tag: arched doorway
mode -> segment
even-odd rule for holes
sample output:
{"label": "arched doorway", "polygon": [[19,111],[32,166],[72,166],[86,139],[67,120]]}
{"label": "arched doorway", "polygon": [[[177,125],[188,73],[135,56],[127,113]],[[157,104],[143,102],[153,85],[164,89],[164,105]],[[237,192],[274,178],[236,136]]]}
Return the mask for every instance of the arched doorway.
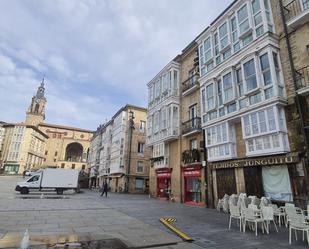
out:
{"label": "arched doorway", "polygon": [[83,151],[83,146],[80,144],[76,142],[75,142],[67,145],[66,149],[66,153],[65,160],[68,161],[76,162],[80,162],[82,161]]}

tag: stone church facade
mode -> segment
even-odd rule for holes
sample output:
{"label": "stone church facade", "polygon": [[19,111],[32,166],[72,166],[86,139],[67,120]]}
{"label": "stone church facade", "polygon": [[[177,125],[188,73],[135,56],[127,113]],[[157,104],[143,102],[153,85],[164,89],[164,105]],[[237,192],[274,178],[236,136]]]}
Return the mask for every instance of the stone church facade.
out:
{"label": "stone church facade", "polygon": [[[21,173],[25,170],[35,170],[39,168],[68,168],[81,170],[86,169],[86,162],[91,138],[93,134],[90,130],[60,125],[44,123],[45,119],[45,109],[47,101],[45,95],[44,79],[37,90],[36,94],[32,97],[30,105],[26,113],[26,118],[25,122],[16,124],[14,123],[2,123],[2,129],[4,130],[3,147],[0,161],[2,170],[8,173]],[[26,134],[14,135],[15,130],[24,132]],[[20,141],[13,140],[19,135]],[[34,151],[34,147],[39,150]]]}

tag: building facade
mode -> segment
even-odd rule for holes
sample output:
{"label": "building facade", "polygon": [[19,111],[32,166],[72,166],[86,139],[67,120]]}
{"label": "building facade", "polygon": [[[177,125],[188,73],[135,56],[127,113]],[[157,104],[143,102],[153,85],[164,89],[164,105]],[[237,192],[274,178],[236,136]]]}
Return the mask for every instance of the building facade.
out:
{"label": "building facade", "polygon": [[198,46],[196,42],[191,42],[182,52],[180,56],[180,80],[181,84],[180,105],[180,118],[181,136],[179,136],[181,148],[181,181],[182,199],[184,203],[194,205],[202,205],[209,204],[207,181],[207,175],[206,160],[203,135],[201,125],[201,114],[199,78],[199,69]]}
{"label": "building facade", "polygon": [[163,68],[148,84],[148,116],[147,139],[147,146],[151,149],[152,153],[151,159],[152,165],[150,169],[150,195],[166,199],[172,198],[177,201],[182,201],[181,186],[180,150],[180,141],[179,139],[180,133],[180,68],[179,57],[177,57]]}
{"label": "building facade", "polygon": [[150,159],[149,150],[145,148],[146,136],[146,126],[147,114],[146,109],[131,105],[127,105],[122,108],[113,116],[111,120],[98,127],[91,141],[89,153],[88,164],[90,169],[91,185],[100,186],[106,181],[109,185],[112,192],[147,193],[149,188],[149,173]]}
{"label": "building facade", "polygon": [[200,78],[202,106],[202,124],[205,134],[205,145],[207,149],[208,165],[212,175],[213,183],[214,203],[225,194],[239,193],[244,192],[248,195],[265,196],[275,201],[292,202],[296,197],[292,190],[290,169],[296,167],[300,161],[299,154],[291,153],[285,110],[287,103],[287,97],[281,63],[280,53],[279,38],[277,34],[270,2],[266,0],[254,0],[252,1],[234,1],[198,38],[200,61]]}
{"label": "building facade", "polygon": [[44,153],[46,146],[46,142],[49,137],[35,126],[27,125],[23,123],[17,124],[13,124],[7,123],[2,125],[5,130],[5,133],[3,139],[1,158],[3,171],[4,173],[11,174],[23,173],[24,170],[28,170],[30,169],[35,170],[41,168],[43,164],[44,158]]}
{"label": "building facade", "polygon": [[[285,0],[281,1],[259,0],[239,0],[233,2],[188,46],[152,80],[148,84],[148,121],[147,144],[152,150],[152,166],[150,170],[150,191],[152,195],[189,203],[205,203],[211,206],[226,194],[243,193],[260,197],[265,196],[277,202],[294,202],[300,206],[308,202],[308,178],[306,168],[308,164],[308,95],[309,77],[308,64],[309,38],[308,33],[309,4],[308,0]],[[172,81],[175,70],[179,75],[181,86],[176,87],[180,92],[172,91],[176,81]]]}
{"label": "building facade", "polygon": [[308,132],[309,118],[308,114],[309,106],[309,51],[309,0],[280,0],[277,4],[272,0],[272,7],[276,32],[279,38],[280,55],[288,102],[286,108],[287,125],[291,151],[295,152],[301,157],[301,161],[294,167],[289,167],[289,172],[291,176],[291,184],[293,195],[293,201],[300,206],[306,206],[308,202],[309,187],[308,178]]}

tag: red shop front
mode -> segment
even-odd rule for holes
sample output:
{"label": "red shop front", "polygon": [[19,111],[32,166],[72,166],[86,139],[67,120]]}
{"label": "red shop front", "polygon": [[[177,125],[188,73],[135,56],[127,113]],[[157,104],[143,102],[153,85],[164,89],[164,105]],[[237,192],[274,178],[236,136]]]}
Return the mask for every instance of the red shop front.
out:
{"label": "red shop front", "polygon": [[196,166],[190,166],[184,167],[182,168],[184,180],[184,199],[185,203],[195,205],[203,205],[202,200],[202,196],[201,185],[202,187],[201,178],[201,171],[202,167],[200,165]]}
{"label": "red shop front", "polygon": [[169,198],[169,196],[171,188],[171,175],[172,169],[170,168],[166,168],[164,169],[160,169],[156,170],[157,178],[157,197],[162,198]]}

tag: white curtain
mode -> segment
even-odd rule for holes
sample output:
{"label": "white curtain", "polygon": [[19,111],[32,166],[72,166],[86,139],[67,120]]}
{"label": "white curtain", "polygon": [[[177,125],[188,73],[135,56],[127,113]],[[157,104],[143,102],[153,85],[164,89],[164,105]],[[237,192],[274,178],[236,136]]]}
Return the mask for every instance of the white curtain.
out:
{"label": "white curtain", "polygon": [[292,190],[291,192],[291,187],[288,170],[287,166],[286,165],[284,166],[275,166],[267,167],[267,166],[262,168],[263,186],[264,188],[265,196],[270,198],[271,199],[281,201],[286,201],[288,202],[293,201]]}

